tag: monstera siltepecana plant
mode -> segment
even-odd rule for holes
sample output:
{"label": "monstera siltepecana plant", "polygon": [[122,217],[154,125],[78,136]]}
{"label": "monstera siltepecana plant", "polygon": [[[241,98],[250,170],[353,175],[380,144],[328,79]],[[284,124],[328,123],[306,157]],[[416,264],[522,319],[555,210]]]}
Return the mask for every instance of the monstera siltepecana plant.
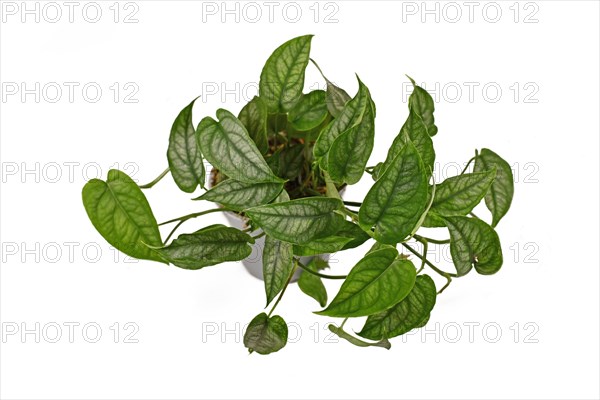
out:
{"label": "monstera siltepecana plant", "polygon": [[[324,77],[326,89],[303,93],[312,35],[292,39],[276,49],[268,59],[260,75],[259,94],[246,104],[237,116],[221,108],[215,118],[205,116],[195,128],[192,122],[193,101],[177,116],[171,130],[167,155],[169,168],[151,184],[139,186],[123,172],[111,170],[106,181],[91,179],[83,189],[83,202],[89,218],[100,234],[112,245],[132,257],[166,263],[191,270],[248,257],[256,238],[264,236],[263,267],[267,304],[274,303],[269,312],[257,315],[247,327],[243,343],[252,352],[266,354],[280,350],[286,344],[288,328],[284,320],[273,313],[297,270],[301,270],[299,288],[325,308],[316,314],[344,319],[340,326],[328,325],[332,332],[356,345],[390,348],[389,339],[426,324],[438,296],[454,278],[468,274],[472,269],[483,275],[496,274],[503,262],[500,242],[494,228],[509,209],[513,195],[513,179],[510,165],[490,149],[477,150],[461,174],[436,184],[433,179],[435,156],[432,138],[436,133],[433,98],[416,84],[409,99],[408,116],[384,159],[374,166],[367,166],[374,144],[376,108],[366,85],[358,78],[358,91],[353,97]],[[217,207],[158,223],[142,190],[151,187],[170,171],[177,186],[186,193],[210,187],[196,199],[215,202]],[[305,265],[299,257],[338,252],[358,247],[369,240],[375,243],[345,275],[324,274],[327,263],[318,257]],[[248,221],[245,229],[214,225],[170,239],[186,220],[214,212],[233,212]],[[343,201],[338,192],[343,186],[356,184],[367,172],[375,181],[361,202]],[[449,245],[455,272],[444,271],[427,259],[428,245]],[[419,233],[419,228],[446,227],[449,239],[432,240]],[[354,336],[343,329],[347,318],[367,317],[363,328]],[[329,303],[323,279],[343,279],[342,287]],[[490,225],[471,212],[483,199],[492,216]],[[423,272],[428,269],[446,279],[446,285],[438,291],[432,278]],[[211,185],[206,185],[205,159],[212,165]],[[163,241],[159,225],[176,224]]]}

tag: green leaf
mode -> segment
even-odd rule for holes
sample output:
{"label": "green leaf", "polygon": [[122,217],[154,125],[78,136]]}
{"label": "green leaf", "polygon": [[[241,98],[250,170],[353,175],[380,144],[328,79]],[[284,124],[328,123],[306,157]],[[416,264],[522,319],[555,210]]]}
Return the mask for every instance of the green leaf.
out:
{"label": "green leaf", "polygon": [[[370,103],[370,95],[367,87],[357,77],[359,84],[359,90],[355,97],[347,103],[341,113],[328,125],[323,129],[314,146],[313,151],[315,158],[320,159],[325,157],[329,151],[333,143],[338,137],[349,129],[361,122],[362,118]],[[323,160],[321,165],[327,167],[327,163]]]}
{"label": "green leaf", "polygon": [[493,219],[491,224],[494,228],[508,211],[512,201],[514,193],[514,180],[511,167],[508,163],[497,154],[490,150],[485,148],[476,156],[474,168],[474,172],[479,172],[489,170],[496,166],[497,171],[495,179],[485,197],[485,204],[492,214]]}
{"label": "green leaf", "polygon": [[428,173],[414,145],[410,141],[402,149],[381,177],[375,183],[367,194],[359,211],[359,224],[365,231],[370,231],[371,227],[375,226],[374,237],[377,241],[388,244],[395,244],[404,240],[414,231],[428,206],[428,188],[427,179]]}
{"label": "green leaf", "polygon": [[343,249],[354,238],[341,236],[327,236],[302,245],[293,245],[293,253],[298,256],[310,256],[324,254],[334,253]]}
{"label": "green leaf", "polygon": [[359,123],[346,131],[337,137],[332,144],[328,156],[328,171],[333,181],[351,184],[355,184],[361,179],[370,156],[373,149],[375,132],[374,115],[373,107],[371,105],[370,96],[367,89],[367,94],[369,101]]}
{"label": "green leaf", "polygon": [[351,98],[345,90],[337,86],[328,80],[326,80],[327,84],[327,95],[326,99],[327,105],[328,110],[331,115],[337,118],[340,114],[346,104]]}
{"label": "green leaf", "polygon": [[386,170],[407,142],[411,140],[422,159],[425,166],[429,168],[430,174],[433,172],[435,160],[435,153],[432,140],[428,133],[426,128],[422,120],[414,111],[410,111],[409,115],[405,123],[402,127],[400,132],[394,140],[388,152],[387,158],[382,166],[376,172],[376,177],[381,176],[382,172]]}
{"label": "green leaf", "polygon": [[232,114],[228,110],[218,109],[217,114],[219,123],[210,117],[203,118],[198,127],[197,132],[202,153],[210,163],[231,178],[246,183],[269,182],[283,182],[280,178],[274,175],[246,130],[243,124]]}
{"label": "green leaf", "polygon": [[[323,307],[327,304],[327,292],[325,287],[320,277],[305,271],[302,271],[299,278],[298,283],[300,289],[306,294],[314,299]],[[315,260],[322,260],[319,258],[315,257],[305,266],[313,271],[318,270]]]}
{"label": "green leaf", "polygon": [[179,268],[194,270],[228,261],[238,261],[247,257],[251,254],[252,248],[248,245],[254,243],[254,239],[250,236],[236,229],[218,224],[206,227],[191,234],[182,234],[169,245],[165,247],[153,247],[152,249],[163,258]]}
{"label": "green leaf", "polygon": [[412,262],[404,259],[397,259],[398,253],[396,249],[382,249],[367,255],[353,267],[336,296],[325,310],[316,313],[318,314],[333,317],[355,317],[366,316],[386,310],[399,302],[412,290],[416,276],[416,270]]}
{"label": "green leaf", "polygon": [[328,114],[326,99],[326,93],[321,90],[315,90],[302,96],[298,102],[290,111],[288,115],[288,120],[294,128],[300,131],[308,131],[320,125],[326,118]]}
{"label": "green leaf", "polygon": [[257,206],[267,204],[277,197],[283,188],[283,183],[272,182],[252,183],[252,184],[240,182],[230,178],[223,181],[194,200],[206,200],[221,204],[236,211],[240,211]]}
{"label": "green leaf", "polygon": [[261,153],[266,154],[268,150],[267,127],[267,122],[268,114],[267,107],[263,100],[259,97],[255,96],[252,100],[245,105],[240,112],[238,118],[245,127],[250,137],[254,142]]}
{"label": "green leaf", "polygon": [[309,256],[321,254],[326,254],[358,247],[371,237],[359,227],[359,226],[351,222],[345,220],[341,223],[339,231],[330,236],[324,237],[310,242],[303,245],[294,245],[294,254],[301,256]]}
{"label": "green leaf", "polygon": [[84,187],[82,193],[82,200],[87,213],[93,225],[106,241],[119,250],[128,255],[140,259],[147,259],[162,262],[166,262],[142,243],[157,246],[163,246],[156,220],[145,196],[135,182],[123,172],[113,169],[108,172],[107,182],[97,179],[91,179]]}
{"label": "green leaf", "polygon": [[383,249],[396,249],[395,245],[384,244],[376,241],[375,242],[365,255],[367,255],[376,251]]}
{"label": "green leaf", "polygon": [[340,200],[323,197],[308,197],[285,202],[278,203],[247,209],[246,214],[269,235],[280,240],[297,244],[306,244],[316,239],[324,237],[336,232],[344,217],[335,211],[341,210],[342,204]]}
{"label": "green leaf", "polygon": [[464,216],[470,213],[480,202],[488,191],[496,175],[496,169],[493,168],[487,171],[476,173],[468,173],[449,178],[437,186],[430,211],[434,216],[430,217],[429,213],[424,226],[428,227],[442,227],[446,226],[442,218],[437,217],[454,216]]}
{"label": "green leaf", "polygon": [[251,352],[256,352],[264,355],[276,352],[286,345],[288,336],[288,328],[283,318],[277,315],[269,318],[266,313],[261,313],[252,320],[248,326],[244,335],[244,345]]}
{"label": "green leaf", "polygon": [[427,275],[421,275],[416,278],[414,287],[408,295],[400,302],[391,308],[380,313],[369,316],[359,335],[367,339],[376,340],[395,337],[406,333],[419,326],[429,315],[435,304],[437,294],[435,285],[432,279]]}
{"label": "green leaf", "polygon": [[361,347],[372,347],[370,346],[380,347],[384,348],[388,350],[391,348],[391,343],[386,339],[382,339],[381,341],[373,343],[366,342],[349,334],[340,327],[337,327],[332,324],[328,325],[328,329],[339,337],[347,341],[356,346]]}
{"label": "green leaf", "polygon": [[263,251],[263,274],[265,287],[265,291],[267,299],[267,305],[279,294],[284,287],[294,267],[293,260],[292,244],[275,239],[268,235],[265,237],[265,243]]}
{"label": "green leaf", "polygon": [[270,113],[282,112],[286,112],[291,110],[301,97],[305,78],[305,70],[309,60],[309,57],[312,35],[298,37],[286,42],[276,49],[268,59],[263,69],[260,77],[259,88],[260,97],[264,99]]}
{"label": "green leaf", "polygon": [[501,268],[503,261],[502,251],[498,235],[491,226],[479,219],[459,216],[445,218],[450,234],[450,251],[453,262],[457,270],[458,276],[466,275],[473,266],[477,272],[483,275],[490,275],[495,273]]}
{"label": "green leaf", "polygon": [[193,193],[199,184],[204,189],[205,181],[205,170],[192,119],[192,109],[196,98],[179,113],[172,126],[169,141],[167,156],[170,170],[174,180],[178,187],[183,191],[187,193]]}
{"label": "green leaf", "polygon": [[417,85],[411,77],[408,77],[412,83],[414,88],[413,92],[409,98],[409,109],[414,112],[419,116],[420,116],[426,127],[429,135],[432,136],[436,135],[438,130],[434,123],[434,101],[430,94],[424,89]]}

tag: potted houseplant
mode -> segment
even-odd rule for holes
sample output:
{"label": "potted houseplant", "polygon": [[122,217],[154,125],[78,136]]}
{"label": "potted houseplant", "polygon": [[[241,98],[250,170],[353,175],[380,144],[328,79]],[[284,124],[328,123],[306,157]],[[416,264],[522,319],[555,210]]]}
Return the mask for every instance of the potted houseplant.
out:
{"label": "potted houseplant", "polygon": [[[299,287],[325,308],[317,314],[344,319],[340,326],[329,325],[330,331],[358,346],[390,347],[389,339],[426,324],[437,297],[453,279],[474,271],[485,275],[497,273],[503,262],[500,242],[494,228],[509,209],[514,191],[511,166],[488,148],[476,152],[461,174],[436,184],[432,178],[435,156],[432,137],[436,135],[433,98],[413,81],[408,116],[384,159],[372,167],[368,165],[374,142],[376,109],[367,86],[357,76],[358,90],[353,97],[324,77],[327,89],[303,93],[305,70],[308,65],[312,35],[291,39],[272,52],[260,75],[259,95],[246,104],[237,116],[220,108],[215,117],[204,117],[196,128],[192,123],[193,101],[181,111],[173,123],[167,154],[169,169],[148,185],[139,186],[123,172],[110,170],[106,181],[91,179],[82,190],[83,202],[89,218],[100,234],[112,245],[131,256],[194,270],[228,261],[242,261],[250,255],[254,242],[263,237],[262,264],[267,304],[273,303],[269,313],[259,313],[249,324],[243,340],[249,351],[267,355],[286,346],[287,326],[282,317],[272,314],[294,276],[300,271]],[[218,206],[158,224],[141,189],[148,189],[169,172],[180,189],[190,194],[200,187],[207,190],[195,200],[213,201]],[[316,256],[355,248],[369,240],[374,244],[345,275],[331,275],[324,272],[328,262]],[[239,218],[238,228],[215,224],[174,238],[174,233],[185,221],[213,212],[224,212]],[[427,259],[427,246],[448,244],[456,272],[443,271]],[[339,193],[345,186],[357,183],[367,173],[375,181],[361,202],[343,201]],[[445,240],[428,239],[418,231],[423,227],[446,227],[449,238]],[[367,316],[364,328],[354,336],[343,329],[346,319]],[[329,303],[323,279],[344,279],[339,291]],[[492,216],[490,225],[473,215],[472,211],[483,199]],[[446,279],[447,284],[438,291],[432,278],[423,272],[430,270]],[[158,225],[175,225],[163,240]],[[420,253],[412,244],[413,240],[424,245]],[[203,160],[209,161],[213,168],[208,175]]]}

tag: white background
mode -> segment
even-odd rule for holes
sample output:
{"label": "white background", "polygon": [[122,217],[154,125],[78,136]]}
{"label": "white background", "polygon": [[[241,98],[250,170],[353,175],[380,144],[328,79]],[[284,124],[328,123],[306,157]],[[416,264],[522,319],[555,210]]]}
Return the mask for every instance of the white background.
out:
{"label": "white background", "polygon": [[[31,14],[21,21],[22,4],[17,1],[17,14],[3,1],[0,78],[3,84],[1,111],[1,313],[2,327],[0,391],[1,398],[311,398],[599,398],[598,120],[599,100],[599,4],[594,1],[557,1],[476,3],[471,20],[465,3],[427,3],[437,14],[424,14],[422,2],[298,2],[282,14],[285,3],[277,3],[270,23],[268,5],[259,1],[250,8],[237,4],[240,13],[222,16],[222,3],[142,1],[120,5],[116,24],[113,2],[98,2],[103,14],[95,24],[84,20],[81,1],[69,23],[68,8],[59,1],[63,19],[51,24],[56,11],[39,2],[40,22]],[[369,86],[377,106],[376,143],[370,165],[382,160],[407,114],[407,73],[438,94],[435,117],[440,132],[435,138],[438,180],[452,174],[481,147],[492,148],[515,166],[515,196],[512,208],[498,226],[506,261],[498,275],[485,277],[474,273],[453,283],[439,298],[425,334],[393,339],[392,350],[356,348],[327,336],[326,323],[338,321],[313,315],[319,305],[292,286],[276,311],[289,322],[291,343],[272,356],[249,355],[241,342],[241,328],[264,308],[263,284],[234,262],[191,272],[147,261],[131,262],[112,251],[90,224],[79,197],[85,181],[117,165],[143,184],[165,169],[169,129],[176,114],[196,96],[203,95],[194,110],[196,122],[221,106],[237,113],[254,92],[263,63],[277,46],[294,36],[315,33],[311,54],[329,77],[353,95],[357,89],[354,72]],[[213,206],[191,200],[168,177],[146,193],[159,222]],[[346,273],[365,251],[368,246],[337,255],[331,273]],[[367,175],[345,197],[360,202],[373,181]],[[225,221],[222,215],[213,214],[183,226],[188,230]],[[90,82],[100,86],[103,94],[94,104],[92,88],[85,99],[81,88]],[[312,66],[308,67],[306,89],[324,84]],[[21,98],[21,83],[31,90],[40,82],[39,103],[33,93]],[[62,98],[52,104],[54,83],[63,88]],[[34,330],[40,324],[39,344],[33,332],[21,337],[22,328]],[[96,325],[103,330],[98,343],[90,343]],[[66,82],[78,83],[71,103]],[[134,11],[138,23],[124,23],[123,18]],[[77,323],[71,343],[67,323]],[[56,324],[62,328],[62,337],[54,344]],[[489,221],[489,212],[479,207],[476,212]],[[363,321],[355,320],[348,327],[359,330]],[[258,6],[263,17],[251,23]],[[124,336],[139,328],[128,344]],[[332,299],[338,285],[327,286]],[[89,5],[87,19],[96,18]],[[120,89],[115,102],[115,81]]]}

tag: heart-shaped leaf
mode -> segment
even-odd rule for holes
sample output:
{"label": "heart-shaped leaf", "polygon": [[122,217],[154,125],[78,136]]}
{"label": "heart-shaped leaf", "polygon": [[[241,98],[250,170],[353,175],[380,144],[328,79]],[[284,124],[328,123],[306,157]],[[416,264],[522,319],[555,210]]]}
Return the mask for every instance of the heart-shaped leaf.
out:
{"label": "heart-shaped leaf", "polygon": [[325,310],[316,313],[318,314],[333,317],[357,317],[371,315],[386,310],[401,301],[412,290],[416,276],[416,269],[411,261],[403,259],[397,259],[398,253],[396,249],[381,249],[367,255],[353,267],[336,296]]}
{"label": "heart-shaped leaf", "polygon": [[[442,227],[446,226],[445,222],[439,217],[452,216],[464,216],[471,212],[480,202],[485,196],[493,182],[496,175],[496,168],[477,173],[468,173],[449,178],[436,186],[433,202],[424,224],[427,227]],[[430,214],[435,214],[435,216],[430,216]]]}
{"label": "heart-shaped leaf", "polygon": [[395,244],[404,240],[413,233],[428,205],[428,188],[427,179],[428,173],[413,143],[409,141],[402,149],[384,173],[368,192],[359,211],[359,224],[366,231],[370,231],[375,226],[374,236],[377,241],[388,244]]}
{"label": "heart-shaped leaf", "polygon": [[206,200],[221,204],[233,210],[240,211],[257,206],[267,204],[273,200],[283,190],[283,183],[271,182],[251,183],[246,183],[230,179],[226,179],[194,200]]}
{"label": "heart-shaped leaf", "polygon": [[459,277],[465,275],[474,267],[479,274],[486,275],[490,275],[495,273],[501,268],[503,261],[501,246],[498,235],[493,228],[483,221],[477,218],[472,218],[460,216],[444,218],[450,233],[450,252]]}
{"label": "heart-shaped leaf", "polygon": [[369,316],[359,335],[367,339],[376,340],[395,337],[404,334],[417,327],[428,317],[435,304],[437,294],[435,284],[431,278],[427,275],[421,275],[416,278],[414,287],[411,291],[404,299],[394,306],[382,312]]}
{"label": "heart-shaped leaf", "polygon": [[169,141],[167,156],[170,170],[175,182],[180,189],[185,192],[190,193],[194,192],[198,185],[204,188],[205,182],[205,170],[192,119],[192,110],[195,100],[194,100],[179,113],[172,126]]}
{"label": "heart-shaped leaf", "polygon": [[283,112],[290,111],[299,100],[301,96],[304,85],[305,75],[305,70],[309,60],[309,57],[312,35],[298,37],[286,42],[276,49],[268,59],[263,69],[260,77],[259,88],[260,97],[264,100],[270,113]]}
{"label": "heart-shaped leaf", "polygon": [[341,200],[324,197],[309,197],[247,209],[246,214],[269,235],[277,239],[291,243],[304,244],[329,235],[336,232],[343,220],[343,216],[336,212],[342,208]]}
{"label": "heart-shaped leaf", "polygon": [[84,187],[82,193],[83,204],[92,223],[97,230],[110,244],[124,253],[135,258],[152,260],[162,262],[166,262],[144,245],[163,246],[156,220],[145,196],[139,187],[129,176],[118,170],[109,170],[107,182],[97,179],[91,179]]}
{"label": "heart-shaped leaf", "polygon": [[282,182],[282,180],[273,174],[257,147],[248,134],[243,124],[232,114],[228,110],[218,109],[217,114],[219,123],[210,117],[203,118],[197,129],[197,133],[202,153],[210,163],[231,178],[246,183],[269,182]]}
{"label": "heart-shaped leaf", "polygon": [[252,320],[248,326],[244,335],[244,345],[251,352],[255,351],[260,354],[265,355],[278,351],[286,345],[288,336],[288,328],[283,318],[277,315],[269,318],[266,313],[261,313]]}
{"label": "heart-shaped leaf", "polygon": [[191,234],[182,234],[169,245],[165,247],[153,248],[153,250],[163,258],[178,267],[185,269],[196,270],[208,266],[217,264],[228,261],[238,261],[247,257],[251,254],[252,248],[248,245],[254,243],[254,239],[250,236],[236,229],[222,225],[212,225]]}
{"label": "heart-shaped leaf", "polygon": [[490,150],[484,148],[475,158],[474,172],[480,172],[496,168],[496,176],[488,192],[485,196],[485,204],[492,214],[492,227],[495,227],[508,211],[512,201],[514,193],[514,180],[511,167],[508,163],[497,154]]}

